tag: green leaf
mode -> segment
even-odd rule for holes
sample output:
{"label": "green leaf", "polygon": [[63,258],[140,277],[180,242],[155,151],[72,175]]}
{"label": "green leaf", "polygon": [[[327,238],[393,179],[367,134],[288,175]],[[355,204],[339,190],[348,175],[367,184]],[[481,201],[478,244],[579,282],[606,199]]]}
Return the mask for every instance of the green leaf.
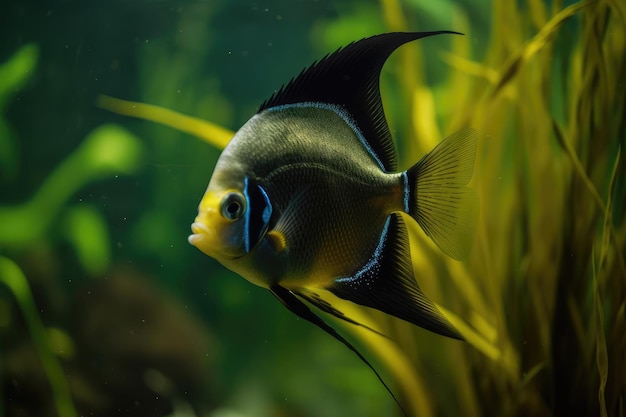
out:
{"label": "green leaf", "polygon": [[63,232],[72,245],[82,266],[89,274],[93,276],[102,274],[108,266],[111,258],[110,249],[110,240],[107,225],[99,212],[92,207],[86,206],[71,207],[66,214],[63,224]]}

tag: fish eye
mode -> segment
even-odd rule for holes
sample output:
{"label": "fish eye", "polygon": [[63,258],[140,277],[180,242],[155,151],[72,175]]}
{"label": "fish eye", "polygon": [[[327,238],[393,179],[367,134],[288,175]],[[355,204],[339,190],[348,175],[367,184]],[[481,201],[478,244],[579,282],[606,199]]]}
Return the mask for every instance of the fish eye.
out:
{"label": "fish eye", "polygon": [[221,210],[222,216],[229,220],[237,220],[242,217],[246,207],[244,196],[239,193],[231,192],[226,195],[223,199],[221,205]]}

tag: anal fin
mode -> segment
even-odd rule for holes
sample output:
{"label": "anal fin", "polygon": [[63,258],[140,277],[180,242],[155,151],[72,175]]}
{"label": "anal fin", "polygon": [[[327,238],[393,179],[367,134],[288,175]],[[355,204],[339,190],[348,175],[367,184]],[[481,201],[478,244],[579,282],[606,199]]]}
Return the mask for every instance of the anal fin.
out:
{"label": "anal fin", "polygon": [[364,266],[351,277],[339,277],[328,290],[339,297],[361,305],[373,308],[407,321],[431,331],[445,336],[457,339],[463,339],[456,329],[447,321],[434,304],[423,293],[415,280],[410,255],[409,239],[404,221],[399,213],[392,213],[388,217],[377,247],[370,259]]}

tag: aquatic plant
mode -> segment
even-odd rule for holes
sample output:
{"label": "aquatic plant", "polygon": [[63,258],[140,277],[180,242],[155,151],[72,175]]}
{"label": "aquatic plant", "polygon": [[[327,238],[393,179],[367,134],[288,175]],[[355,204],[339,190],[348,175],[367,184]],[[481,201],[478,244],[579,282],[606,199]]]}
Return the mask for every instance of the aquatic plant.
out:
{"label": "aquatic plant", "polygon": [[[43,324],[27,278],[20,267],[11,257],[19,257],[31,248],[51,239],[51,230],[55,229],[71,243],[85,271],[92,274],[102,273],[110,261],[108,231],[100,214],[94,208],[83,205],[72,206],[67,203],[76,191],[90,182],[120,174],[130,174],[138,168],[142,147],[138,139],[120,126],[111,124],[101,126],[89,134],[80,146],[53,171],[31,199],[21,204],[0,207],[0,283],[4,284],[16,301],[45,372],[50,382],[58,415],[70,417],[77,415],[63,370],[52,348],[52,338],[64,338],[67,346],[72,345],[65,334],[56,329],[46,328]],[[19,142],[5,118],[3,111],[11,95],[19,90],[26,80],[35,70],[37,62],[37,48],[33,45],[26,45],[0,67],[0,159],[4,177],[8,180],[16,177],[20,167],[16,165]],[[12,318],[2,317],[2,321],[7,328]]]}
{"label": "aquatic plant", "polygon": [[[473,186],[480,194],[482,210],[471,260],[463,264],[448,259],[438,252],[420,230],[412,230],[412,251],[421,284],[427,294],[434,295],[467,340],[464,344],[431,336],[405,323],[347,304],[340,304],[351,315],[393,337],[397,345],[359,328],[347,327],[385,366],[412,412],[418,416],[443,415],[623,415],[626,392],[626,270],[624,263],[626,186],[623,149],[626,139],[626,86],[622,78],[626,70],[626,6],[620,2],[605,0],[569,4],[531,0],[527,2],[493,2],[491,9],[491,31],[488,48],[478,52],[472,44],[475,29],[461,13],[453,13],[453,28],[467,35],[453,39],[451,51],[440,56],[449,67],[434,85],[422,72],[418,45],[404,48],[395,72],[402,75],[384,81],[391,91],[389,118],[396,124],[405,161],[415,160],[445,134],[470,125],[480,132],[481,142]],[[384,24],[388,30],[409,30],[404,9],[421,6],[386,0],[380,1]],[[104,98],[100,105],[115,111],[172,124],[144,105]],[[221,147],[229,134],[208,122],[198,121],[193,133]],[[350,18],[316,30],[346,36],[339,26],[355,27]],[[398,120],[409,108],[412,120]],[[396,101],[406,107],[395,114]],[[449,2],[441,2],[454,11],[459,11]]]}
{"label": "aquatic plant", "polygon": [[14,133],[5,116],[5,111],[14,94],[20,90],[32,74],[38,58],[38,50],[36,46],[31,44],[23,47],[18,51],[8,60],[0,65],[0,139],[0,178],[14,178],[18,171],[17,160],[17,141]]}

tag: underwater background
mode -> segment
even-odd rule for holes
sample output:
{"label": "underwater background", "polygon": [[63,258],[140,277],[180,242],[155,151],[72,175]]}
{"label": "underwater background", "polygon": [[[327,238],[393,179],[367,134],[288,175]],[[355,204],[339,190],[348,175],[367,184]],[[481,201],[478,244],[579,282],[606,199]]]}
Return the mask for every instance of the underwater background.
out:
{"label": "underwater background", "polygon": [[468,341],[446,339],[375,311],[351,306],[353,314],[383,330],[393,341],[332,321],[373,362],[412,416],[626,416],[626,160],[626,4],[622,1],[460,1],[390,0],[372,1],[114,0],[110,2],[7,0],[0,14],[0,376],[2,383],[0,416],[209,416],[213,417],[320,416],[394,416],[401,412],[373,374],[353,353],[318,329],[294,317],[266,291],[245,281],[187,243],[189,228],[222,146],[269,95],[315,60],[356,39],[388,31],[455,30],[466,36],[443,36],[402,46],[383,69],[381,88],[387,116],[405,169],[447,135],[465,126],[476,128],[480,140],[472,186],[481,198],[481,212],[470,260],[462,263],[447,258],[420,233],[410,236],[415,272],[425,293],[436,301]]}

